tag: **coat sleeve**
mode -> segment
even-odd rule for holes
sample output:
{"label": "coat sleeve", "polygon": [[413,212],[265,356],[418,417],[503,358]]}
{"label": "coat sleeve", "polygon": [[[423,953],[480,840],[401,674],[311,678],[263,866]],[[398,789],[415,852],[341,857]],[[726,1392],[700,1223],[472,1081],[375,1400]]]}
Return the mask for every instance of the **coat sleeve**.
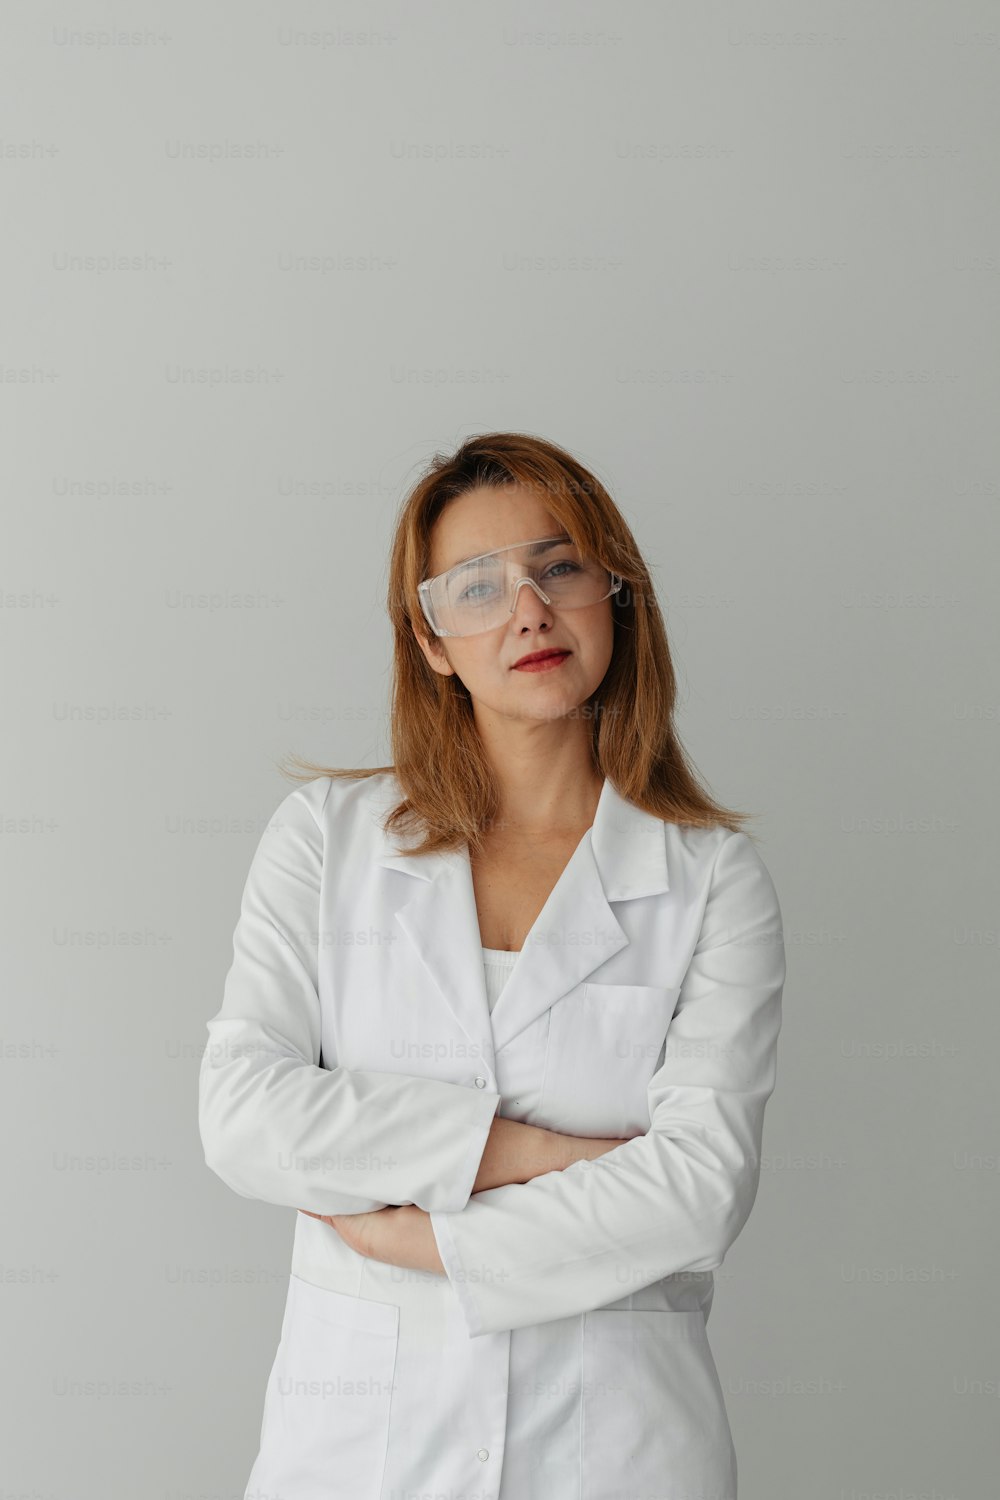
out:
{"label": "coat sleeve", "polygon": [[461,1306],[470,1337],[558,1319],[603,1306],[669,1275],[717,1269],[749,1216],[758,1188],[764,1107],[774,1088],[785,962],[780,907],[770,875],[746,833],[728,833],[717,850],[699,935],[668,1030],[663,1064],[649,1082],[650,1130],[590,1162],[582,1161],[523,1183],[476,1192],[461,1212],[435,1211],[430,1216],[442,1262]]}
{"label": "coat sleeve", "polygon": [[284,800],[259,841],[245,884],[221,1009],[207,1024],[209,1034],[199,1071],[199,1132],[207,1165],[238,1195],[323,1214],[357,1213],[405,1203],[457,1212],[467,1203],[501,1095],[431,1078],[337,1066],[321,1055],[321,1012],[317,984],[323,830],[312,810],[308,787],[299,787]]}

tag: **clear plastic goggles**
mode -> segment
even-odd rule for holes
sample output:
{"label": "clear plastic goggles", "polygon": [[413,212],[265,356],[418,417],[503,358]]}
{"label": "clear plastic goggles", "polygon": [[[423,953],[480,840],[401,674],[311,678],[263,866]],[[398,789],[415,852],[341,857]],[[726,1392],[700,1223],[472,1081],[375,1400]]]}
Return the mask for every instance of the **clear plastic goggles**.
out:
{"label": "clear plastic goggles", "polygon": [[569,537],[562,535],[512,544],[461,562],[448,571],[420,583],[417,589],[424,615],[433,633],[439,636],[466,636],[489,631],[506,623],[515,610],[518,590],[524,583],[533,588],[545,604],[559,610],[582,608],[599,602],[620,590],[623,580],[594,560],[585,559]]}

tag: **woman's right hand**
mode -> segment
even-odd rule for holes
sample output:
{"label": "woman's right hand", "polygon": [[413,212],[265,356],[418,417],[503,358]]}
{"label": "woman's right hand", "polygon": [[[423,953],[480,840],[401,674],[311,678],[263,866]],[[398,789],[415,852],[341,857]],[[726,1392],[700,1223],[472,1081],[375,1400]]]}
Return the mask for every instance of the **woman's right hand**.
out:
{"label": "woman's right hand", "polygon": [[623,1144],[626,1138],[606,1138],[576,1137],[496,1116],[493,1120],[473,1187],[473,1193],[512,1183],[524,1183],[548,1172],[562,1170],[580,1160],[592,1160]]}

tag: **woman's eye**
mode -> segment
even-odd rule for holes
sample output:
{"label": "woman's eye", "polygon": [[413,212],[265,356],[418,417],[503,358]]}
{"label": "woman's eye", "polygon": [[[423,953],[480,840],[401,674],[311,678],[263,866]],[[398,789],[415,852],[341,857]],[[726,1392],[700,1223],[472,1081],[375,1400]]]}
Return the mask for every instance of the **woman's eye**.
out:
{"label": "woman's eye", "polygon": [[[459,596],[458,603],[481,603],[496,593],[497,583],[491,580],[482,580],[478,582],[466,585]],[[562,578],[582,571],[580,564],[570,559],[562,559],[549,564],[543,572],[542,577]]]}
{"label": "woman's eye", "polygon": [[[460,596],[460,602],[481,602],[486,595],[486,592],[492,589],[494,585],[487,583],[481,583],[466,587]],[[480,590],[484,592],[476,592]]]}

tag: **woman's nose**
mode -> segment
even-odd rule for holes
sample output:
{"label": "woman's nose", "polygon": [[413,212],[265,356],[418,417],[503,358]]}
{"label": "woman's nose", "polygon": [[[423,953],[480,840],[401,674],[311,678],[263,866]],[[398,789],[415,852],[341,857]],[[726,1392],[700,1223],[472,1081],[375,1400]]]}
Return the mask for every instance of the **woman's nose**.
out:
{"label": "woman's nose", "polygon": [[[544,618],[551,618],[551,606],[545,602],[544,596],[538,584],[532,579],[526,577],[518,580],[514,587],[514,601],[510,612],[515,621],[529,623]],[[526,589],[521,586],[528,585]]]}

